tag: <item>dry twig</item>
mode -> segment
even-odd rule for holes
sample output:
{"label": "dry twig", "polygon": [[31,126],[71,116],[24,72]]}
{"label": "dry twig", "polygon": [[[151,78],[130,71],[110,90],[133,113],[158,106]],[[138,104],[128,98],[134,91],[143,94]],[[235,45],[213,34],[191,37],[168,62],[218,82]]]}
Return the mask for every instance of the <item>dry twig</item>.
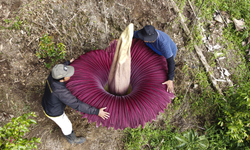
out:
{"label": "dry twig", "polygon": [[71,20],[74,19],[77,15],[79,13],[75,13],[71,19],[70,18],[69,22],[73,21]]}
{"label": "dry twig", "polygon": [[103,4],[103,8],[105,21],[105,33],[107,33],[107,24],[106,13],[106,9],[105,4],[106,3],[102,2]]}
{"label": "dry twig", "polygon": [[49,22],[55,29],[60,35],[62,35],[51,21],[46,12],[45,13],[45,14],[47,18],[49,21]]}
{"label": "dry twig", "polygon": [[197,21],[198,15],[201,8],[205,0],[203,0],[203,1],[198,11],[196,16],[195,17],[195,21],[192,28],[191,33],[190,31],[190,36],[191,36],[193,29]]}
{"label": "dry twig", "polygon": [[196,13],[195,12],[190,1],[191,0],[188,0],[190,6],[196,18]]}

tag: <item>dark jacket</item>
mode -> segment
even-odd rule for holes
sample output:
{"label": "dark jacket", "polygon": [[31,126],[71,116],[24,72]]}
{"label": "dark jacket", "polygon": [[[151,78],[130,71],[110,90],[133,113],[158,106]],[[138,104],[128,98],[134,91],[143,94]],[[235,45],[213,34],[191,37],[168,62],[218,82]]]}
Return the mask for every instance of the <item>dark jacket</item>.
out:
{"label": "dark jacket", "polygon": [[45,92],[42,101],[42,106],[45,112],[48,116],[55,117],[62,115],[66,106],[67,105],[78,111],[89,114],[93,114],[98,115],[100,110],[87,104],[83,102],[78,99],[66,88],[65,83],[66,82],[60,82],[56,80],[53,79],[51,74],[50,74],[46,81]]}

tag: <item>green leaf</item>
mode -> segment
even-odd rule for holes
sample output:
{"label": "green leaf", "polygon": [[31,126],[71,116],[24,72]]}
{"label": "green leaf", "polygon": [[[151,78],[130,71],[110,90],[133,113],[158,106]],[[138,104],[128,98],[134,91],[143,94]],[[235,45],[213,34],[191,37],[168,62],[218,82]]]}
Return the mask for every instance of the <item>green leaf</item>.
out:
{"label": "green leaf", "polygon": [[187,143],[187,141],[182,137],[175,136],[176,139],[182,142]]}
{"label": "green leaf", "polygon": [[176,146],[178,148],[182,148],[186,147],[187,143],[182,143]]}
{"label": "green leaf", "polygon": [[33,124],[37,124],[37,122],[35,120],[31,119],[28,121]]}
{"label": "green leaf", "polygon": [[204,140],[202,141],[201,142],[200,140],[199,145],[205,148],[208,148],[209,144],[208,140]]}
{"label": "green leaf", "polygon": [[193,140],[193,135],[191,131],[189,132],[188,133],[188,138],[189,142],[192,142]]}

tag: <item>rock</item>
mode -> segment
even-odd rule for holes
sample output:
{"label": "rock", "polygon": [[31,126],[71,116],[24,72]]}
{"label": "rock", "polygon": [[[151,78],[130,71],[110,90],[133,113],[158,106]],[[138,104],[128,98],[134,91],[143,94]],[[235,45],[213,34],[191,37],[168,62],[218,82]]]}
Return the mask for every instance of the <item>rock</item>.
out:
{"label": "rock", "polygon": [[214,47],[213,45],[213,49],[220,49],[222,47],[218,44],[217,43]]}
{"label": "rock", "polygon": [[229,23],[227,24],[234,22],[232,21],[228,18],[226,18],[226,23]]}
{"label": "rock", "polygon": [[220,15],[218,14],[214,17],[214,21],[215,20],[218,22],[223,23],[223,21]]}
{"label": "rock", "polygon": [[236,29],[236,31],[241,31],[246,28],[245,25],[244,19],[238,20],[234,18],[233,17],[233,21],[235,25]]}
{"label": "rock", "polygon": [[216,12],[212,15],[214,16],[214,20],[218,22],[223,23],[223,20],[220,14],[220,12]]}
{"label": "rock", "polygon": [[229,76],[231,75],[227,69],[223,68],[224,72],[224,75]]}
{"label": "rock", "polygon": [[247,45],[248,44],[244,41],[243,40],[242,45],[243,47]]}

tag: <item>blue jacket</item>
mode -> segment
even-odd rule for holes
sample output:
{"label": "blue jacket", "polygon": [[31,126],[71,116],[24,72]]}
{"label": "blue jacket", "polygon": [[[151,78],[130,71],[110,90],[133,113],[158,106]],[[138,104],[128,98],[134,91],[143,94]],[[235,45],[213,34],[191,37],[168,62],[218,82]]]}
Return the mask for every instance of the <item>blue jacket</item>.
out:
{"label": "blue jacket", "polygon": [[[146,43],[146,45],[150,47],[153,51],[160,55],[165,57],[167,60],[168,68],[168,72],[167,79],[169,80],[173,80],[174,77],[175,63],[174,59],[177,53],[177,47],[176,45],[169,36],[165,33],[161,31],[156,29],[158,36],[155,42],[153,43]],[[134,33],[134,37],[137,38],[139,38],[137,34],[138,31],[135,31]]]}
{"label": "blue jacket", "polygon": [[[171,57],[172,55],[174,59],[175,58],[177,51],[177,47],[176,45],[169,36],[165,33],[161,31],[156,29],[156,30],[158,34],[158,36],[155,42],[153,43],[146,43],[146,45],[147,45],[154,51],[158,54],[163,56],[167,59]],[[139,38],[137,34],[138,31],[135,31],[134,33],[134,37],[137,38]]]}

